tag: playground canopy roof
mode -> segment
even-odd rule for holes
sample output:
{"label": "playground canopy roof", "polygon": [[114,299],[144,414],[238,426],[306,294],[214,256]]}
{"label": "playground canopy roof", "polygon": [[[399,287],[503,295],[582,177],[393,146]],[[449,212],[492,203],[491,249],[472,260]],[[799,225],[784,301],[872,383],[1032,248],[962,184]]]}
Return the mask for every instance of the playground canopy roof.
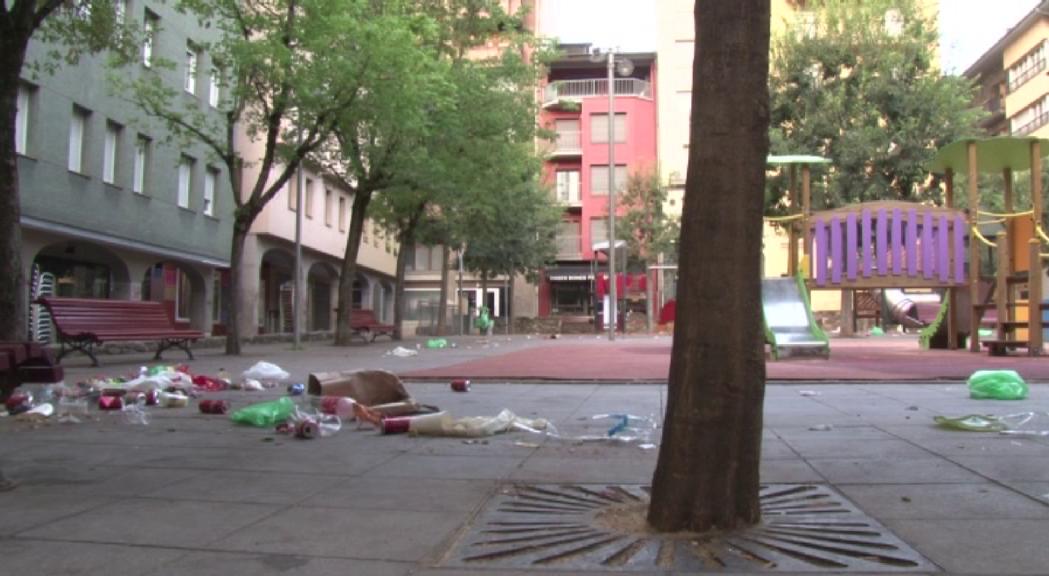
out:
{"label": "playground canopy roof", "polygon": [[831,164],[831,160],[820,156],[812,155],[769,155],[766,162],[771,165],[797,165],[820,164]]}
{"label": "playground canopy roof", "polygon": [[1040,142],[1040,153],[1042,157],[1049,156],[1049,140],[1032,137],[1018,137],[1005,136],[989,138],[969,138],[956,141],[940,149],[933,161],[932,169],[933,173],[944,173],[948,168],[959,174],[967,174],[967,145],[971,142],[976,142],[977,170],[981,173],[1001,173],[1003,169],[1008,168],[1017,171],[1030,169],[1030,143],[1036,141]]}

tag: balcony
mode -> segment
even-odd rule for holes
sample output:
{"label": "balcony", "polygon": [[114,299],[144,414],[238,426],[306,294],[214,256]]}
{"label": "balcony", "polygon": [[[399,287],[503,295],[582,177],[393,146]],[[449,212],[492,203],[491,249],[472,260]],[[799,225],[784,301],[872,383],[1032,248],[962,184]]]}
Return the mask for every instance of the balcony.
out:
{"label": "balcony", "polygon": [[1029,68],[1011,80],[1008,85],[1008,92],[1012,93],[1046,68],[1046,61],[1044,58],[1040,58]]}
{"label": "balcony", "polygon": [[1012,136],[1023,136],[1032,133],[1046,124],[1049,120],[1049,112],[1043,112],[1030,121],[1013,130]]}
{"label": "balcony", "polygon": [[557,260],[577,260],[582,258],[581,241],[581,235],[563,235],[559,234],[556,236],[557,256]]}
{"label": "balcony", "polygon": [[574,131],[557,131],[555,140],[549,152],[550,156],[562,158],[582,156],[581,135],[581,131],[576,130]]}
{"label": "balcony", "polygon": [[[608,96],[608,79],[588,79],[584,80],[570,80],[554,81],[545,87],[543,108],[552,107],[564,102],[578,102],[585,98],[604,96]],[[651,86],[649,82],[633,78],[616,78],[614,82],[614,96],[635,96],[647,98],[651,98]]]}

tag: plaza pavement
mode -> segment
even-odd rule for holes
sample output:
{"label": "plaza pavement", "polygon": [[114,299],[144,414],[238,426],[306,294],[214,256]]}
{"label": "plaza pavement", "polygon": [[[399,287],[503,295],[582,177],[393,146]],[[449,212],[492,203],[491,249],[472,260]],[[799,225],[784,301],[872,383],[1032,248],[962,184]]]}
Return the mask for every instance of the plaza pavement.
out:
{"label": "plaza pavement", "polygon": [[[584,445],[517,432],[470,444],[458,439],[385,436],[349,425],[332,438],[299,441],[268,430],[235,426],[222,416],[201,415],[193,405],[184,409],[154,409],[148,426],[127,424],[121,414],[103,414],[79,424],[28,425],[9,418],[0,420],[0,467],[21,485],[0,497],[0,574],[212,575],[480,575],[601,573],[560,570],[500,571],[484,565],[464,569],[448,567],[448,551],[490,496],[513,483],[649,483],[657,453],[634,445]],[[766,393],[762,480],[769,483],[818,483],[832,486],[922,554],[943,574],[1049,574],[1049,438],[946,431],[933,427],[932,416],[977,413],[1049,412],[1049,384],[1033,383],[1028,400],[1008,402],[970,400],[963,381],[918,382],[770,383]],[[251,347],[236,360],[205,349],[189,365],[192,372],[214,374],[220,367],[235,375],[258,360],[274,361],[302,382],[310,371],[383,367],[403,374],[441,371],[454,364],[507,361],[507,356],[532,353],[531,362],[565,363],[557,349],[575,358],[578,370],[561,373],[578,381],[550,382],[511,380],[476,382],[469,393],[452,393],[446,380],[406,381],[413,396],[459,415],[491,415],[506,407],[521,416],[548,418],[564,436],[601,433],[608,425],[590,418],[597,413],[622,412],[658,417],[665,398],[665,384],[585,382],[587,357],[578,347],[593,347],[598,359],[620,346],[644,349],[653,357],[670,341],[637,337],[610,344],[591,339],[549,341],[520,338],[458,339],[456,349],[422,350],[412,359],[384,354],[397,345],[383,343],[339,349],[315,342],[299,352],[282,345]],[[146,356],[102,357],[104,367],[94,370],[75,357],[68,364],[68,381],[96,374],[125,374],[148,362]],[[237,408],[279,393],[227,391],[207,396],[229,399]]]}

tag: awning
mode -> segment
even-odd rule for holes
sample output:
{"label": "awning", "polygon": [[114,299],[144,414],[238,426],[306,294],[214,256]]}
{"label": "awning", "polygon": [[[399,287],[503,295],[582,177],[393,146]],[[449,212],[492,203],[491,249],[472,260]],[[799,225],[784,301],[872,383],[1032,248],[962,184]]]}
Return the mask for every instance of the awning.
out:
{"label": "awning", "polygon": [[590,266],[557,266],[546,269],[546,276],[549,281],[554,282],[583,282],[593,280],[593,274]]}

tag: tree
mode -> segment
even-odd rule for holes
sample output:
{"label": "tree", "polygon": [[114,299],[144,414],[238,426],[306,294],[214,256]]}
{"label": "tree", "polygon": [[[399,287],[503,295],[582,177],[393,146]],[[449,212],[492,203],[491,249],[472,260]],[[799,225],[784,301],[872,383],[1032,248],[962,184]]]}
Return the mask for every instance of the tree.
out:
{"label": "tree", "polygon": [[657,531],[731,530],[759,521],[759,472],[765,375],[760,290],[763,195],[768,138],[768,82],[770,1],[726,2],[722,0],[697,0],[695,7],[696,42],[693,65],[691,142],[682,220],[677,317],[670,366],[668,402],[661,447],[653,481],[648,521]]}
{"label": "tree", "polygon": [[[329,149],[325,163],[355,193],[350,228],[340,278],[335,345],[349,345],[352,336],[348,321],[362,227],[374,195],[383,191],[384,201],[377,214],[398,236],[402,252],[413,248],[421,215],[444,212],[452,203],[451,198],[471,197],[479,182],[491,186],[494,171],[483,172],[508,144],[532,140],[534,120],[534,71],[518,50],[528,40],[516,32],[521,14],[505,14],[497,0],[426,0],[416,5],[419,28],[414,56],[403,61],[410,74],[392,75],[368,94],[366,113],[343,116],[335,130],[339,146]],[[488,58],[470,55],[470,51],[497,36],[505,47]],[[403,316],[403,298],[396,299],[395,318]],[[399,283],[403,281],[403,268],[407,256],[399,256]],[[489,181],[478,179],[482,171]]]}
{"label": "tree", "polygon": [[625,241],[630,262],[628,266],[639,266],[643,268],[652,263],[658,254],[675,253],[680,230],[678,221],[664,212],[663,207],[667,197],[667,191],[660,181],[658,174],[653,171],[638,171],[629,175],[624,192],[618,197],[617,204],[626,212],[619,216],[617,227],[618,239]]}
{"label": "tree", "polygon": [[35,72],[47,73],[62,63],[75,64],[81,55],[119,46],[121,37],[113,3],[108,0],[81,0],[72,4],[66,0],[4,0],[0,5],[0,340],[24,340],[26,336],[27,289],[21,256],[21,208],[19,196],[16,143],[17,98],[30,41],[35,39],[49,44],[45,58],[30,64]]}
{"label": "tree", "polygon": [[[242,290],[247,280],[242,262],[245,241],[255,219],[298,170],[300,164],[323,144],[329,142],[340,118],[362,105],[375,79],[398,71],[383,68],[385,55],[402,49],[410,22],[397,10],[403,2],[391,1],[377,4],[368,0],[275,0],[258,5],[238,0],[181,0],[178,5],[222,33],[218,42],[200,47],[223,64],[222,122],[213,122],[197,102],[181,98],[180,90],[156,78],[170,63],[159,62],[139,76],[119,67],[113,81],[149,116],[162,121],[174,139],[202,141],[227,169],[235,206],[230,260],[232,300],[225,353],[240,354],[242,313],[248,308]],[[249,142],[260,146],[259,159],[245,157]]]}
{"label": "tree", "polygon": [[[814,20],[802,20],[775,40],[770,87],[772,101],[770,135],[773,153],[819,154],[834,160],[827,188],[814,190],[814,204],[830,207],[861,201],[885,199],[941,202],[938,179],[929,179],[928,165],[939,147],[974,132],[979,112],[971,108],[973,89],[965,78],[942,76],[936,65],[937,25],[921,11],[918,0],[816,0],[810,4]],[[777,202],[783,195],[770,194],[770,202]]]}

